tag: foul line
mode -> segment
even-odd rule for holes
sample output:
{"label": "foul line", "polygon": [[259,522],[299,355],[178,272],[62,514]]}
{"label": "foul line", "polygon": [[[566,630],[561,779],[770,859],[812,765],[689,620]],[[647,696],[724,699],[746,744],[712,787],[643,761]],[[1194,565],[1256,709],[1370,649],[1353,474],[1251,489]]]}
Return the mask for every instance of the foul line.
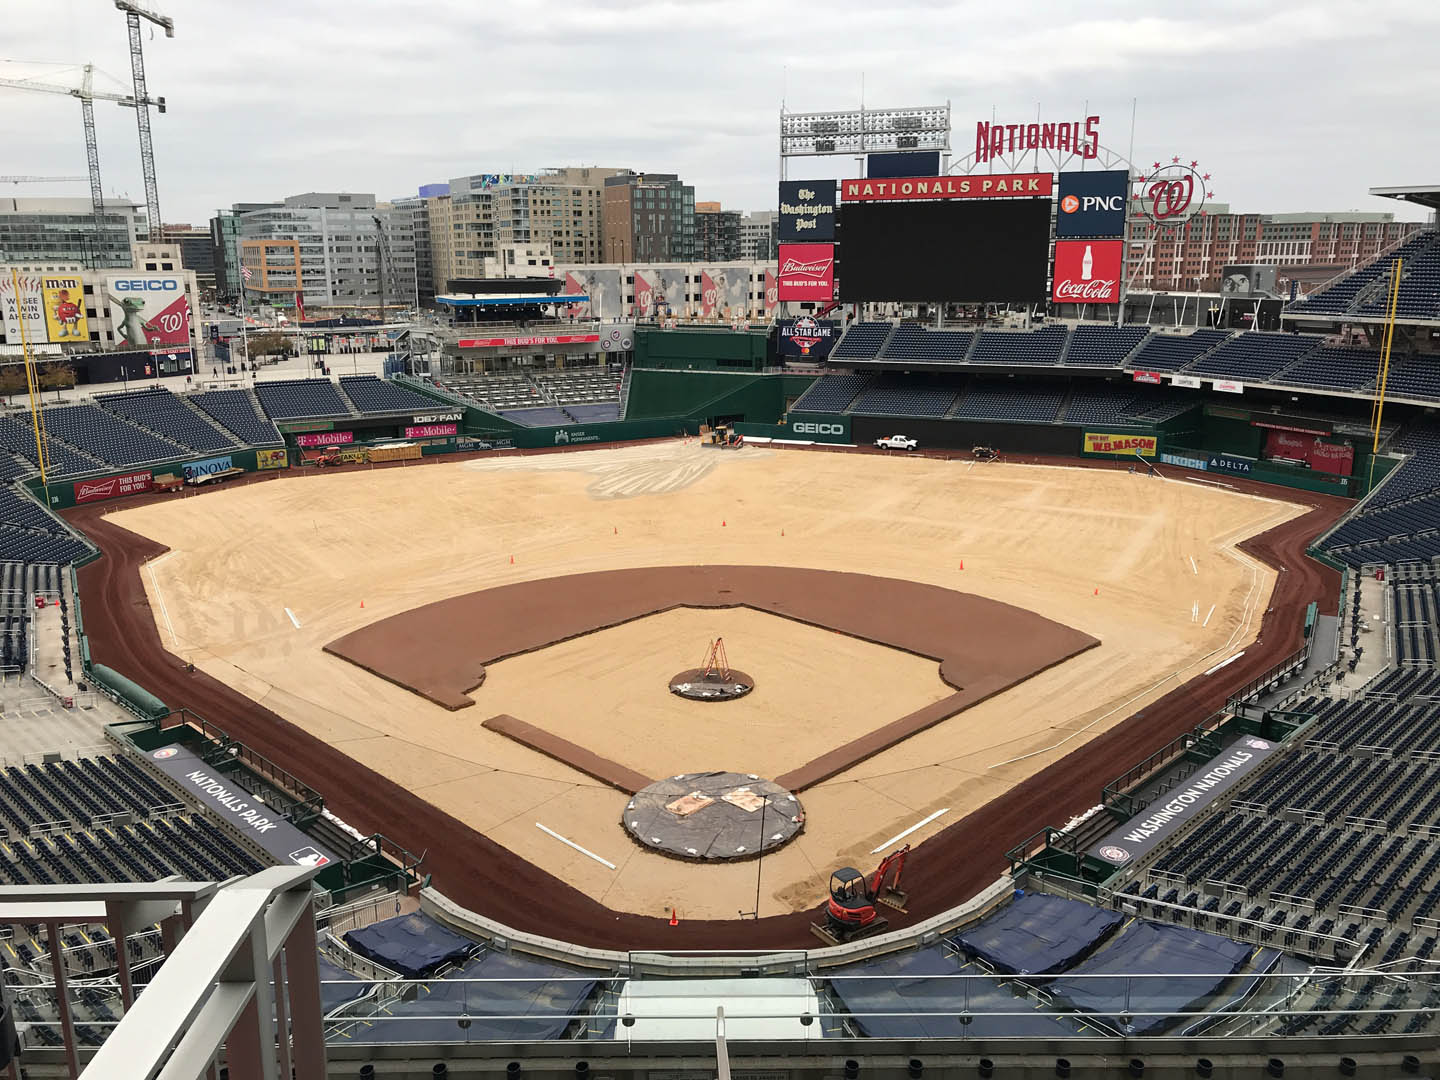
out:
{"label": "foul line", "polygon": [[950,808],[944,808],[933,813],[919,822],[879,845],[871,850],[870,854],[876,854],[890,847],[948,812]]}
{"label": "foul line", "polygon": [[617,869],[615,864],[594,853],[552,830],[537,821],[536,827],[555,839],[609,868],[612,872]]}
{"label": "foul line", "polygon": [[[162,614],[166,628],[171,638],[173,648],[178,649],[178,641],[160,588],[154,570],[154,561],[147,564],[154,592]],[[166,557],[171,553],[167,553],[160,558]]]}
{"label": "foul line", "polygon": [[1245,654],[1245,650],[1241,650],[1207,670],[1202,675],[1208,676],[1232,663],[1237,660]]}
{"label": "foul line", "polygon": [[301,627],[301,623],[289,607],[285,607],[283,610],[297,630]]}
{"label": "foul line", "polygon": [[1192,554],[1189,558],[1194,574],[1198,576],[1198,567],[1195,559]]}

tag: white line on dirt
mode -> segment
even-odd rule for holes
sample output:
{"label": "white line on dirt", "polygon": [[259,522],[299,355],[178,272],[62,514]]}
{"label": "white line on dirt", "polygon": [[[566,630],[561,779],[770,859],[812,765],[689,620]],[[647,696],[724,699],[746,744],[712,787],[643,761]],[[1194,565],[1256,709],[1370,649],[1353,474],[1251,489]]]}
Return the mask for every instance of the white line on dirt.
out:
{"label": "white line on dirt", "polygon": [[1202,625],[1208,628],[1208,623],[1215,610],[1216,605],[1212,604],[1208,612]]}
{"label": "white line on dirt", "polygon": [[931,814],[919,822],[879,845],[871,850],[870,854],[876,854],[887,849],[949,811],[949,808],[944,808]]}
{"label": "white line on dirt", "polygon": [[172,647],[178,649],[178,640],[173,629],[173,625],[154,571],[154,561],[146,565],[150,575],[153,589],[163,617],[166,628],[172,642]]}
{"label": "white line on dirt", "polygon": [[297,629],[301,628],[301,623],[292,611],[287,607],[284,608],[285,613],[289,618],[295,628]]}
{"label": "white line on dirt", "polygon": [[1217,671],[1222,669],[1237,660],[1245,654],[1245,650],[1241,650],[1228,658],[1212,667],[1203,673],[1206,676],[1210,675]]}
{"label": "white line on dirt", "polygon": [[1198,567],[1194,558],[1192,554],[1189,558],[1194,574],[1198,575]]}
{"label": "white line on dirt", "polygon": [[600,863],[613,871],[617,868],[615,864],[581,846],[540,823],[536,822],[536,827],[555,839],[577,851]]}

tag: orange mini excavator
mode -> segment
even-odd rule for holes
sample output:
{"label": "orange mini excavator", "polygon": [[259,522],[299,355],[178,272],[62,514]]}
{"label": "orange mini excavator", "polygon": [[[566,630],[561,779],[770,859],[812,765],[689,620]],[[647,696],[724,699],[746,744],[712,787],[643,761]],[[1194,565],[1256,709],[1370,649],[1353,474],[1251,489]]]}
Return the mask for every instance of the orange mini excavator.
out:
{"label": "orange mini excavator", "polygon": [[872,935],[885,929],[889,922],[878,914],[875,904],[879,903],[903,912],[908,895],[900,889],[901,877],[910,846],[907,844],[884,858],[871,876],[867,877],[854,868],[846,867],[833,872],[830,881],[830,892],[823,924],[811,923],[812,932],[827,944],[836,945]]}

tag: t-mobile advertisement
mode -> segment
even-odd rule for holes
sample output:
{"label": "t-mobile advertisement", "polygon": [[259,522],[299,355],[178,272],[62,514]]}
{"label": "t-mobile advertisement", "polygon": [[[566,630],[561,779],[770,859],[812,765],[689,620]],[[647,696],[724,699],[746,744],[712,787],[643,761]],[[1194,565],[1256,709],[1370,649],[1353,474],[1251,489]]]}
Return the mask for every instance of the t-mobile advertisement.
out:
{"label": "t-mobile advertisement", "polygon": [[1070,241],[1057,240],[1055,244],[1055,261],[1051,299],[1060,303],[1097,304],[1119,304],[1124,242],[1120,240],[1094,241],[1088,240]]}
{"label": "t-mobile advertisement", "polygon": [[1348,443],[1328,443],[1317,437],[1298,433],[1278,430],[1269,430],[1266,435],[1265,454],[1266,458],[1305,462],[1312,469],[1342,476],[1352,475],[1354,448]]}

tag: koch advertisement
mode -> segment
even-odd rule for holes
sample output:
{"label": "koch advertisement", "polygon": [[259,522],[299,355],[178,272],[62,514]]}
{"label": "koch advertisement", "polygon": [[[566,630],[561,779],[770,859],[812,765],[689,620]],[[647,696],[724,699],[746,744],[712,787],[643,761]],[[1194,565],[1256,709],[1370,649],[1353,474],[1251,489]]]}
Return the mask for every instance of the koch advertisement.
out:
{"label": "koch advertisement", "polygon": [[1086,432],[1084,436],[1083,452],[1095,454],[1154,457],[1157,449],[1157,438],[1153,436],[1129,435]]}
{"label": "koch advertisement", "polygon": [[779,274],[777,286],[777,298],[781,301],[806,301],[829,302],[834,296],[834,244],[780,244],[779,249]]}
{"label": "koch advertisement", "polygon": [[143,493],[151,490],[153,481],[151,472],[145,471],[100,479],[75,482],[73,486],[74,499],[77,504],[106,499]]}
{"label": "koch advertisement", "polygon": [[41,290],[45,317],[44,323],[49,343],[80,342],[89,341],[89,331],[85,309],[83,284],[79,276],[47,276],[42,279]]}
{"label": "koch advertisement", "polygon": [[829,179],[808,181],[781,181],[779,187],[778,239],[781,243],[834,240],[836,191],[838,181]]}
{"label": "koch advertisement", "polygon": [[1317,437],[1284,430],[1270,430],[1266,432],[1265,453],[1266,458],[1302,462],[1312,469],[1343,476],[1351,475],[1353,466],[1353,447],[1347,443],[1328,443]]}
{"label": "koch advertisement", "polygon": [[814,360],[822,359],[828,356],[840,334],[840,324],[832,320],[818,320],[805,317],[795,319],[783,319],[778,321],[778,351],[782,356],[801,357]]}
{"label": "koch advertisement", "polygon": [[160,345],[184,345],[190,342],[190,311],[183,278],[178,276],[130,274],[107,276],[105,289],[118,348]]}
{"label": "koch advertisement", "polygon": [[1059,177],[1056,237],[1124,237],[1129,187],[1129,175],[1127,170],[1061,173]]}
{"label": "koch advertisement", "polygon": [[1057,240],[1055,244],[1055,259],[1052,286],[1052,300],[1062,303],[1115,305],[1119,304],[1124,242],[1120,240],[1091,241],[1081,240]]}
{"label": "koch advertisement", "polygon": [[24,321],[24,339],[33,343],[44,343],[47,339],[46,323],[42,293],[42,278],[36,275],[16,274],[0,273],[0,310],[3,314],[6,338],[10,344],[21,344],[21,315]]}

